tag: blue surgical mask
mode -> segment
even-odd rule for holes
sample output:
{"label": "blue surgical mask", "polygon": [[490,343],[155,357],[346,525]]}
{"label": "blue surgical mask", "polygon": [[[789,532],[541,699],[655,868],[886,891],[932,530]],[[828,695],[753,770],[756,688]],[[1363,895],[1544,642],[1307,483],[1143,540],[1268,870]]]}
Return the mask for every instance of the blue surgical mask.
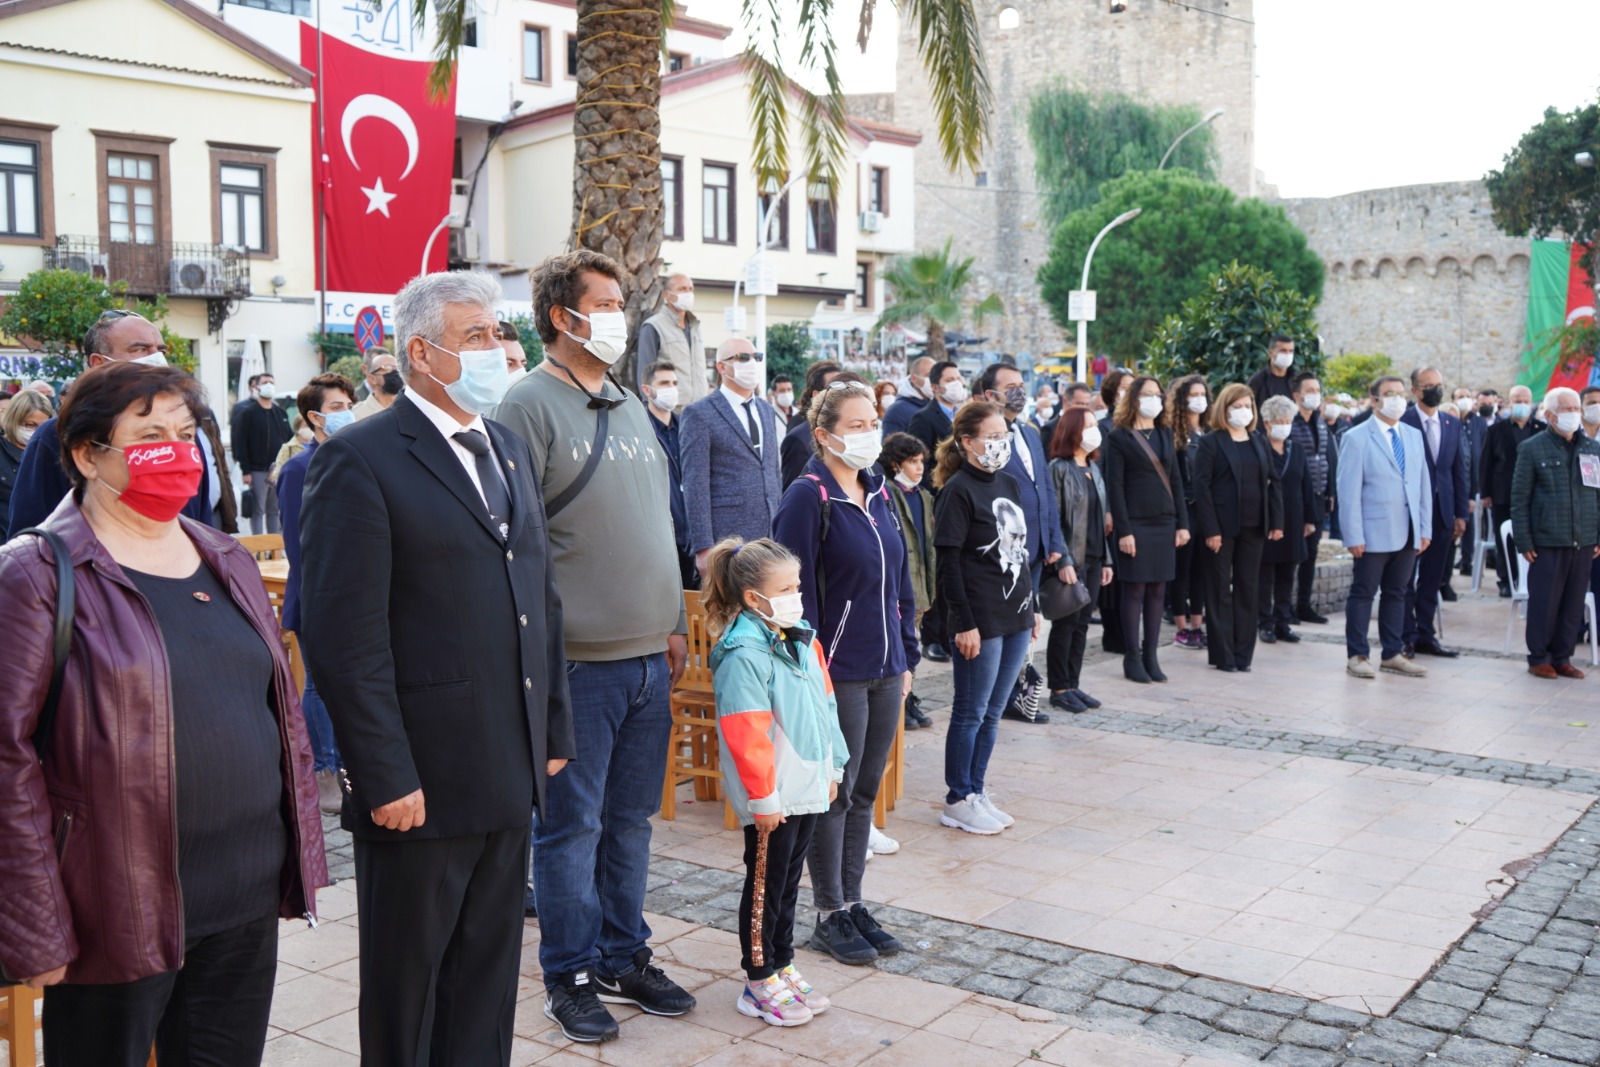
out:
{"label": "blue surgical mask", "polygon": [[1511,405],[1511,413],[1513,418],[1517,420],[1524,420],[1530,417],[1532,413],[1532,405],[1529,403],[1515,403]]}
{"label": "blue surgical mask", "polygon": [[353,423],[355,419],[353,412],[347,409],[338,411],[318,413],[322,416],[322,427],[325,434],[332,436]]}
{"label": "blue surgical mask", "polygon": [[461,352],[454,352],[423,338],[429,344],[443,352],[456,356],[461,361],[461,374],[455,382],[445,383],[429,373],[429,377],[442,386],[452,401],[465,412],[474,415],[482,415],[501,402],[509,385],[509,374],[505,359],[504,351],[501,347]]}

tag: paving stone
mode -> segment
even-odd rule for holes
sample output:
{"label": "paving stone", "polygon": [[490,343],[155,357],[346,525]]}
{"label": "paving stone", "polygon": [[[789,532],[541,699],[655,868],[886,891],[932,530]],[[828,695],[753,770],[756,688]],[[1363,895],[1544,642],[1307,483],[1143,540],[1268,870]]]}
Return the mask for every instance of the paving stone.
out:
{"label": "paving stone", "polygon": [[1214,1020],[1229,1008],[1226,1004],[1190,993],[1180,991],[1167,994],[1153,1006],[1157,1012],[1175,1013],[1207,1021]]}
{"label": "paving stone", "polygon": [[1092,993],[1107,981],[1098,975],[1068,965],[1050,968],[1034,976],[1033,981],[1036,984],[1079,993]]}
{"label": "paving stone", "polygon": [[1278,1035],[1278,1040],[1285,1043],[1316,1049],[1327,1050],[1342,1049],[1352,1037],[1347,1030],[1303,1021],[1292,1021]]}
{"label": "paving stone", "polygon": [[1362,1027],[1371,1021],[1371,1016],[1342,1007],[1313,1001],[1308,1007],[1305,1016],[1308,1021],[1335,1026]]}
{"label": "paving stone", "polygon": [[1448,1035],[1444,1033],[1418,1026],[1393,1018],[1375,1019],[1369,1027],[1370,1032],[1385,1039],[1425,1050],[1433,1050],[1439,1047]]}
{"label": "paving stone", "polygon": [[1518,963],[1576,973],[1582,966],[1584,959],[1580,953],[1555,950],[1536,946],[1532,946],[1518,953],[1515,958]]}
{"label": "paving stone", "polygon": [[1163,997],[1163,990],[1119,980],[1112,980],[1103,985],[1097,995],[1101,999],[1138,1008],[1150,1008]]}
{"label": "paving stone", "polygon": [[1073,967],[1108,978],[1118,977],[1132,966],[1130,961],[1116,957],[1097,953],[1083,953],[1071,962]]}
{"label": "paving stone", "polygon": [[1211,1026],[1199,1019],[1184,1015],[1158,1011],[1150,1015],[1144,1023],[1144,1029],[1178,1040],[1198,1043],[1204,1041],[1216,1032]]}
{"label": "paving stone", "polygon": [[1079,950],[1051,942],[1037,939],[1031,939],[1017,950],[1021,953],[1048,963],[1059,964],[1067,963],[1081,954]]}
{"label": "paving stone", "polygon": [[[1487,1000],[1480,1010],[1480,1015],[1531,1025],[1538,1025],[1543,1019],[1547,1011],[1545,1007],[1494,996]],[[1527,987],[1536,990],[1540,987]],[[1539,991],[1549,993],[1548,989]]]}
{"label": "paving stone", "polygon": [[1577,936],[1569,934],[1557,934],[1547,929],[1534,939],[1534,947],[1556,951],[1576,954],[1580,957],[1588,953],[1593,944],[1592,936]]}
{"label": "paving stone", "polygon": [[1571,979],[1571,975],[1558,970],[1522,963],[1514,963],[1505,970],[1503,978],[1512,982],[1525,982],[1557,989],[1563,988]]}
{"label": "paving stone", "polygon": [[1023,951],[1032,939],[1004,931],[989,929],[977,929],[968,939],[970,943],[1004,952],[1014,953]]}
{"label": "paving stone", "polygon": [[1209,1053],[1230,1053],[1246,1059],[1260,1060],[1273,1050],[1273,1046],[1264,1041],[1233,1033],[1217,1032],[1203,1042],[1202,1047]]}
{"label": "paving stone", "polygon": [[1417,987],[1414,996],[1423,1000],[1459,1007],[1471,1010],[1477,1008],[1483,999],[1483,992],[1437,981],[1430,980]]}
{"label": "paving stone", "polygon": [[1245,987],[1208,978],[1198,977],[1192,979],[1184,985],[1183,990],[1196,995],[1235,1006],[1243,1004],[1252,991]]}
{"label": "paving stone", "polygon": [[1547,1006],[1555,1000],[1556,990],[1548,986],[1510,980],[1504,980],[1495,987],[1494,997],[1523,1004],[1541,1007]]}
{"label": "paving stone", "polygon": [[941,941],[930,950],[931,955],[950,962],[960,964],[972,969],[981,968],[997,955],[996,950],[962,941]]}
{"label": "paving stone", "polygon": [[1486,991],[1492,988],[1496,981],[1496,975],[1456,964],[1452,958],[1452,962],[1439,967],[1430,978],[1435,980],[1480,991]]}
{"label": "paving stone", "polygon": [[971,972],[970,968],[956,964],[929,960],[925,960],[909,973],[913,977],[946,985],[956,985]]}
{"label": "paving stone", "polygon": [[1480,1014],[1469,1019],[1462,1029],[1466,1035],[1509,1045],[1524,1045],[1534,1031],[1534,1024],[1522,1022]]}
{"label": "paving stone", "polygon": [[1018,1000],[1030,987],[1030,983],[1023,979],[1007,978],[992,974],[982,973],[967,976],[958,983],[958,988],[1006,1000]]}
{"label": "paving stone", "polygon": [[878,969],[894,975],[907,975],[923,963],[923,958],[919,953],[903,951],[893,956],[880,958],[875,965]]}
{"label": "paving stone", "polygon": [[1440,1063],[1470,1067],[1515,1067],[1522,1059],[1521,1052],[1517,1049],[1472,1038],[1453,1036],[1448,1039],[1438,1052],[1437,1058]]}
{"label": "paving stone", "polygon": [[1215,1020],[1215,1025],[1220,1029],[1265,1041],[1273,1039],[1285,1025],[1285,1018],[1265,1012],[1237,1008],[1225,1012]]}
{"label": "paving stone", "polygon": [[1142,1025],[1148,1016],[1147,1012],[1137,1008],[1096,1000],[1090,1002],[1079,1014],[1091,1022],[1104,1023],[1110,1022]]}
{"label": "paving stone", "polygon": [[1084,1008],[1089,1002],[1088,998],[1082,994],[1057,988],[1035,985],[1030,986],[1020,999],[1024,1004],[1063,1014],[1074,1014]]}
{"label": "paving stone", "polygon": [[1008,952],[1002,952],[985,965],[986,972],[1008,978],[1030,979],[1044,969],[1046,964],[1042,961]]}
{"label": "paving stone", "polygon": [[1465,1009],[1429,1001],[1419,1000],[1413,997],[1403,1002],[1391,1013],[1391,1017],[1426,1028],[1448,1031],[1456,1029],[1467,1019],[1470,1013]]}
{"label": "paving stone", "polygon": [[1428,1055],[1425,1050],[1397,1042],[1386,1040],[1371,1034],[1360,1034],[1355,1037],[1349,1048],[1349,1055],[1396,1067],[1405,1067],[1422,1062]]}
{"label": "paving stone", "polygon": [[1265,1062],[1283,1067],[1334,1067],[1344,1061],[1340,1054],[1292,1045],[1281,1045],[1268,1055]]}
{"label": "paving stone", "polygon": [[1600,1017],[1593,1013],[1569,1008],[1564,1005],[1568,998],[1563,998],[1562,1002],[1543,1019],[1544,1025],[1564,1032],[1581,1036],[1600,1036]]}
{"label": "paving stone", "polygon": [[1190,976],[1176,971],[1147,964],[1137,964],[1119,976],[1124,980],[1156,987],[1163,990],[1176,990],[1181,988],[1190,980]]}
{"label": "paving stone", "polygon": [[1600,1062],[1600,1041],[1574,1035],[1548,1028],[1542,1028],[1534,1033],[1529,1045],[1534,1051],[1550,1056],[1586,1063]]}
{"label": "paving stone", "polygon": [[1309,1002],[1304,998],[1266,992],[1258,992],[1249,996],[1244,1005],[1245,1008],[1291,1017],[1300,1016],[1306,1009]]}

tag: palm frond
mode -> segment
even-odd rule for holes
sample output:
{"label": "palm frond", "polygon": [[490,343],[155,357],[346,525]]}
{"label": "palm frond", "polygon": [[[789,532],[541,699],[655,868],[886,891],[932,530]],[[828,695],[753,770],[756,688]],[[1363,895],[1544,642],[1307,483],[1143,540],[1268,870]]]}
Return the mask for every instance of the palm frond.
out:
{"label": "palm frond", "polygon": [[837,65],[837,55],[831,27],[833,0],[801,0],[798,23],[801,34],[800,63],[809,71],[822,74],[825,86],[824,94],[805,93],[801,107],[807,171],[812,180],[826,184],[830,196],[836,195],[847,150],[847,119],[842,82]]}
{"label": "palm frond", "polygon": [[991,87],[985,71],[974,0],[899,0],[900,15],[915,27],[918,51],[928,76],[942,158],[948,167],[977,170],[988,131],[988,116],[994,106]]}
{"label": "palm frond", "polygon": [[790,165],[789,137],[788,79],[781,67],[781,46],[783,23],[779,0],[746,0],[741,14],[747,42],[743,59],[748,78],[751,116],[754,136],[754,165],[758,189],[766,189],[771,182],[785,182]]}
{"label": "palm frond", "polygon": [[859,48],[864,53],[868,46],[873,25],[876,0],[862,0],[859,18],[858,34],[856,39]]}
{"label": "palm frond", "polygon": [[[415,27],[424,27],[430,7],[436,12],[437,24],[432,66],[429,72],[427,87],[429,97],[435,101],[442,100],[449,92],[454,79],[462,42],[468,7],[475,0],[410,0],[410,14]],[[375,11],[382,7],[380,0],[366,0]]]}

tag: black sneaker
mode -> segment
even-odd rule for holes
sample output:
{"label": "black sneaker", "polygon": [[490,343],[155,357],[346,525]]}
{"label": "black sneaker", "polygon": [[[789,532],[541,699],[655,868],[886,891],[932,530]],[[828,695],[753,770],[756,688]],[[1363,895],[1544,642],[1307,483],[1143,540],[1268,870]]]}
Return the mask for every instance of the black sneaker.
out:
{"label": "black sneaker", "polygon": [[1071,689],[1052,693],[1049,699],[1049,705],[1071,713],[1080,713],[1087,710],[1087,706],[1077,699]]}
{"label": "black sneaker", "polygon": [[858,931],[849,912],[837,911],[825,917],[820,917],[810,941],[810,947],[825,952],[841,963],[849,965],[860,965],[869,964],[878,958],[878,951]]}
{"label": "black sneaker", "polygon": [[902,946],[897,939],[882,928],[861,903],[854,904],[848,914],[855,928],[880,956],[889,956],[898,953]]}
{"label": "black sneaker", "polygon": [[547,988],[544,1009],[546,1017],[556,1022],[568,1040],[586,1043],[599,1043],[615,1039],[619,1033],[618,1024],[601,1002],[591,972],[586,969],[566,975],[555,976],[555,983]]}
{"label": "black sneaker", "polygon": [[906,697],[905,706],[907,718],[907,725],[910,729],[914,720],[917,728],[926,727],[932,725],[932,719],[923,712],[919,697],[913,692]]}
{"label": "black sneaker", "polygon": [[1074,688],[1072,691],[1074,697],[1088,709],[1096,709],[1102,707],[1102,702],[1088,694],[1080,688]]}
{"label": "black sneaker", "polygon": [[680,1016],[694,1009],[697,1003],[695,998],[666,976],[661,969],[651,964],[652,954],[650,948],[644,948],[635,953],[633,970],[619,977],[611,978],[595,974],[595,985],[600,1002],[635,1005],[648,1014],[660,1016]]}

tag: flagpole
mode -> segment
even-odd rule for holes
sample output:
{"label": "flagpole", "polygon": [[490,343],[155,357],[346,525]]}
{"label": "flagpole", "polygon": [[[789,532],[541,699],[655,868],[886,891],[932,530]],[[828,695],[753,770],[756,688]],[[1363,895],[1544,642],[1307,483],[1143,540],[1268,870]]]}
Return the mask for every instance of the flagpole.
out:
{"label": "flagpole", "polygon": [[[327,156],[325,149],[325,123],[323,37],[321,26],[321,14],[322,0],[316,0],[315,26],[317,38],[316,104],[317,110],[316,166],[318,190],[318,250],[319,336],[325,338],[327,331],[327,246],[326,220]],[[327,367],[327,355],[323,344],[319,342],[319,361],[324,371]]]}

